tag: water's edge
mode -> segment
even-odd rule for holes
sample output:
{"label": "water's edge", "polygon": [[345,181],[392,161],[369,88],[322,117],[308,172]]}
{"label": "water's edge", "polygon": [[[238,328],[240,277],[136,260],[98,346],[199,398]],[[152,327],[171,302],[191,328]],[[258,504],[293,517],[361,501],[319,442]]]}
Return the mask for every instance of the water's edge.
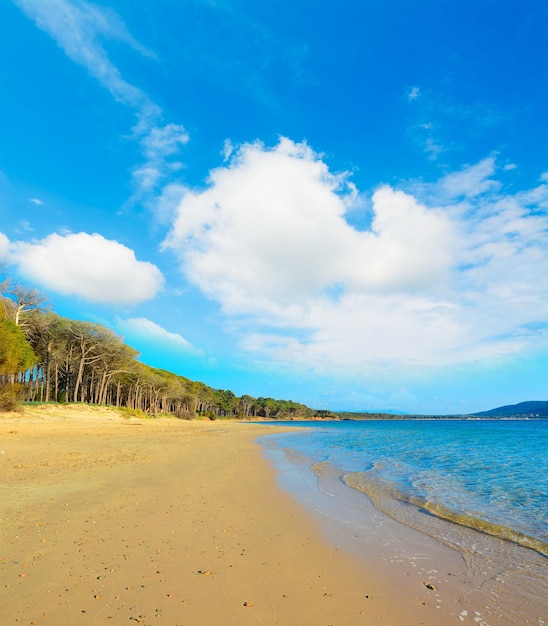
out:
{"label": "water's edge", "polygon": [[[533,538],[517,538],[515,531],[497,529],[488,534],[474,520],[466,524],[464,519],[454,519],[440,507],[390,493],[385,486],[365,479],[363,473],[349,473],[334,467],[329,463],[306,457],[289,448],[284,449],[277,446],[277,434],[258,438],[267,458],[277,468],[279,484],[322,521],[328,540],[354,555],[364,559],[378,559],[387,565],[399,563],[400,567],[392,569],[391,576],[402,576],[401,564],[409,566],[405,576],[416,573],[424,578],[425,573],[440,571],[440,567],[451,570],[464,588],[457,589],[450,614],[460,621],[493,626],[533,624],[542,625],[548,614],[546,602],[548,591],[546,544]],[[431,542],[449,548],[451,552],[440,552]],[[459,559],[464,565],[459,572]],[[416,565],[422,561],[426,564],[422,567]],[[401,583],[409,583],[402,577]],[[424,569],[429,562],[430,570]]]}
{"label": "water's edge", "polygon": [[[396,508],[390,501],[394,500],[414,506],[418,511],[424,511],[436,517],[458,525],[473,529],[478,532],[511,542],[538,552],[542,557],[548,557],[548,543],[507,526],[486,521],[481,518],[451,510],[442,503],[429,501],[408,495],[394,488],[369,479],[364,472],[342,474],[341,479],[346,485],[364,493],[371,499],[377,509],[399,521],[410,524],[409,519],[405,520],[399,519],[394,512]],[[314,465],[311,469],[316,472],[318,468]]]}

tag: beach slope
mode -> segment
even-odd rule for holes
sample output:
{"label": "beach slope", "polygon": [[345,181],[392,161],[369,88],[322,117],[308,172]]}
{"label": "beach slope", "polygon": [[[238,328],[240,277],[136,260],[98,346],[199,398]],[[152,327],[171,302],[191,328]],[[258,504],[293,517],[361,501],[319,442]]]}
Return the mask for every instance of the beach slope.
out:
{"label": "beach slope", "polygon": [[0,587],[2,591],[1,624],[72,625],[141,624],[230,626],[269,625],[435,624],[439,616],[424,589],[424,601],[403,598],[368,567],[325,542],[317,521],[277,486],[275,474],[254,440],[272,427],[245,423],[125,418],[112,410],[86,407],[37,407],[20,413],[0,414],[0,461],[2,469],[0,511]]}

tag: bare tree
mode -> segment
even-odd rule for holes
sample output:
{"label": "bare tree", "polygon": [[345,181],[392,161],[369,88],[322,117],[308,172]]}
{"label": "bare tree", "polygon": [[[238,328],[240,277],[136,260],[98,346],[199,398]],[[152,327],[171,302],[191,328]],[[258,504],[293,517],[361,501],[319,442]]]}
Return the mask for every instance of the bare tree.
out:
{"label": "bare tree", "polygon": [[[14,321],[16,325],[25,329],[26,323],[25,317],[30,311],[37,310],[44,311],[47,300],[44,294],[33,288],[29,288],[19,284],[14,284],[8,279],[3,281],[5,290],[1,296],[10,302],[5,303],[5,311],[9,311],[8,316]],[[6,303],[8,307],[6,310]]]}

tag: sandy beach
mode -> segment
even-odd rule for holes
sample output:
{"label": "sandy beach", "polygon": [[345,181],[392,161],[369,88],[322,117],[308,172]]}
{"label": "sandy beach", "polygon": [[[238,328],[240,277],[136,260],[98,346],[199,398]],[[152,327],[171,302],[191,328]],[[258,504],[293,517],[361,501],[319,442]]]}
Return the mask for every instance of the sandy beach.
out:
{"label": "sandy beach", "polygon": [[[326,541],[320,522],[277,485],[275,473],[255,439],[274,427],[239,422],[127,419],[108,409],[81,407],[37,407],[21,413],[0,414],[0,460],[2,471],[0,579],[0,624],[101,626],[111,624],[239,626],[246,625],[320,626],[364,624],[407,625],[411,626],[462,623],[450,601],[463,592],[457,571],[442,572],[454,581],[444,586],[438,576],[409,575],[404,565],[385,567],[378,559],[355,558]],[[454,570],[460,566],[457,560],[443,564]]]}

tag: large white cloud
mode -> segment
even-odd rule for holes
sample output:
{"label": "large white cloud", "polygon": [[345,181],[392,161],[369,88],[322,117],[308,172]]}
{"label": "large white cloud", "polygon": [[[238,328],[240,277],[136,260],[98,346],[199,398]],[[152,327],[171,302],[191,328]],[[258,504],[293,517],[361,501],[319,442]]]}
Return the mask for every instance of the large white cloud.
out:
{"label": "large white cloud", "polygon": [[258,143],[242,146],[225,166],[212,171],[205,190],[186,190],[165,246],[178,253],[185,276],[222,305],[241,337],[243,347],[260,355],[314,367],[367,369],[392,364],[443,365],[504,357],[545,343],[548,314],[548,220],[547,216],[548,188],[544,181],[537,188],[509,196],[502,193],[494,157],[449,174],[434,184],[410,187],[407,193],[384,185],[373,194],[371,228],[360,232],[346,220],[347,211],[360,205],[347,173],[333,175],[321,157],[305,145],[283,139],[272,149]]}
{"label": "large white cloud", "polygon": [[11,261],[17,264],[21,273],[31,280],[47,289],[66,295],[76,295],[91,301],[121,305],[135,304],[153,298],[163,286],[164,279],[159,269],[151,263],[137,260],[134,251],[116,241],[106,239],[98,234],[81,233],[76,234],[60,235],[54,233],[40,241],[31,243],[18,242],[11,245]]}
{"label": "large white cloud", "polygon": [[339,259],[350,232],[341,216],[344,212],[344,204],[334,192],[344,184],[344,178],[330,175],[324,164],[304,145],[297,145],[285,140],[275,150],[267,151],[260,144],[245,146],[234,159],[231,167],[211,171],[209,189],[203,192],[187,193],[179,206],[177,219],[166,245],[180,251],[189,276],[206,292],[220,299],[225,306],[239,310],[256,304],[259,299],[286,301],[312,294],[336,280],[338,271],[329,258]]}
{"label": "large white cloud", "polygon": [[207,293],[219,300],[228,311],[251,311],[295,304],[333,288],[385,291],[414,290],[439,279],[447,268],[451,258],[447,251],[452,245],[450,223],[442,213],[419,206],[412,198],[388,188],[381,188],[372,199],[375,213],[372,232],[358,232],[345,221],[345,213],[357,196],[346,174],[332,175],[320,157],[305,144],[297,144],[283,138],[275,148],[269,150],[259,143],[244,145],[228,166],[211,171],[208,190],[198,192],[187,191],[178,209],[177,218],[164,246],[176,249],[180,255],[187,275]]}

